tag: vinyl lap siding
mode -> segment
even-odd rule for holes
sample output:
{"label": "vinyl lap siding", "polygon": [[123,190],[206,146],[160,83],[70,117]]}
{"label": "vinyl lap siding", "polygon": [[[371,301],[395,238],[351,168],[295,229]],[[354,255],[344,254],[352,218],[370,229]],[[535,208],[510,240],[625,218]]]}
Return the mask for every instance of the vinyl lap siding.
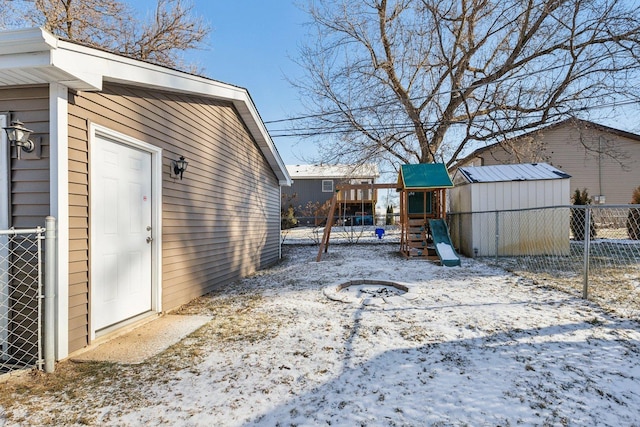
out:
{"label": "vinyl lap siding", "polygon": [[[0,173],[8,173],[10,186],[9,194],[2,188],[0,196],[9,200],[9,226],[17,228],[32,228],[45,225],[45,217],[49,215],[49,91],[47,86],[27,87],[20,87],[0,89],[0,112],[10,112],[9,120],[21,120],[28,128],[33,130],[32,140],[41,142],[41,154],[21,152],[21,160],[17,160],[16,149],[12,147],[9,159],[9,171],[3,170]],[[14,349],[19,348],[12,356],[18,359],[25,357],[25,361],[31,362],[31,355],[36,353],[38,338],[36,326],[37,308],[37,287],[28,285],[38,281],[35,272],[25,266],[25,259],[31,259],[35,254],[24,254],[24,248],[16,247],[10,263],[14,265],[12,273],[13,279],[8,284],[10,316],[7,320],[12,332],[10,340]],[[30,311],[26,311],[23,307],[29,307]]]}
{"label": "vinyl lap siding", "polygon": [[[548,138],[548,145],[554,157],[554,164],[571,175],[571,190],[586,188],[591,196],[604,195],[608,204],[622,204],[629,203],[634,188],[640,185],[640,141],[635,141],[621,136],[592,129],[581,130],[572,128],[559,129]],[[603,155],[597,154],[602,149]]]}
{"label": "vinyl lap siding", "polygon": [[5,88],[0,89],[0,112],[11,112],[11,120],[20,119],[28,128],[34,130],[31,140],[41,139],[42,148],[40,158],[27,158],[33,156],[22,153],[22,160],[17,160],[14,149],[12,151],[10,178],[11,188],[10,219],[12,227],[19,228],[33,228],[37,226],[44,226],[45,217],[50,214],[49,201],[49,94],[48,86]]}
{"label": "vinyl lap siding", "polygon": [[[174,308],[194,298],[277,261],[279,253],[280,199],[277,179],[231,104],[175,94],[162,93],[115,85],[106,85],[102,93],[77,93],[70,101],[70,135],[74,135],[73,154],[74,169],[78,172],[76,192],[81,193],[88,187],[82,178],[87,176],[87,136],[87,120],[163,148],[162,192],[163,228],[163,311]],[[78,231],[78,246],[83,240],[88,248],[88,198],[78,193],[74,208],[79,224],[86,218],[87,225],[83,225],[87,237]],[[170,161],[184,155],[189,164],[183,180],[169,178]]]}
{"label": "vinyl lap siding", "polygon": [[[591,196],[605,195],[607,204],[624,204],[629,203],[634,188],[640,186],[640,141],[592,128],[583,129],[568,125],[540,133],[539,138],[544,142],[544,151],[535,153],[523,158],[521,162],[547,162],[571,175],[570,185],[572,190],[586,188]],[[513,155],[499,147],[482,154],[483,165],[507,164],[517,162]],[[604,154],[599,156],[600,145]]]}
{"label": "vinyl lap siding", "polygon": [[283,187],[283,193],[289,197],[296,196],[291,201],[296,211],[305,210],[308,203],[316,203],[323,204],[333,197],[333,191],[329,192],[322,192],[322,182],[325,180],[329,180],[333,182],[334,190],[336,185],[340,184],[343,180],[328,178],[324,179],[295,179],[291,187]]}
{"label": "vinyl lap siding", "polygon": [[69,186],[69,348],[71,352],[89,344],[89,303],[90,299],[89,276],[89,201],[88,136],[87,121],[70,113],[68,126]]}

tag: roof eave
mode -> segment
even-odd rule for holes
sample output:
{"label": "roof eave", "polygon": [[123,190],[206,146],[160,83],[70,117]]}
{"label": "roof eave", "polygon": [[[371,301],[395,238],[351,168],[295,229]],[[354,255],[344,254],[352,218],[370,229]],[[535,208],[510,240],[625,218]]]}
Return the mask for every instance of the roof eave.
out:
{"label": "roof eave", "polygon": [[[246,89],[150,63],[118,55],[59,39],[41,28],[33,28],[6,32],[2,32],[0,39],[0,85],[12,85],[60,83],[72,89],[82,91],[100,91],[104,82],[110,82],[207,97],[232,102],[273,170],[281,186],[290,186],[292,181],[279,154]],[[28,78],[21,72],[29,70]],[[3,80],[2,72],[6,76]]]}
{"label": "roof eave", "polygon": [[53,48],[57,46],[58,39],[54,36],[41,28],[28,28],[22,29],[3,31],[0,40],[0,55],[8,55],[28,53],[39,52]]}
{"label": "roof eave", "polygon": [[[0,84],[6,86],[15,85],[61,83],[75,90],[101,90],[102,81],[100,75],[85,66],[80,69],[76,67],[61,66],[60,64],[74,64],[65,58],[65,51],[58,48],[60,40],[41,28],[30,28],[2,32],[0,39]],[[80,61],[74,65],[84,65],[84,62]]]}

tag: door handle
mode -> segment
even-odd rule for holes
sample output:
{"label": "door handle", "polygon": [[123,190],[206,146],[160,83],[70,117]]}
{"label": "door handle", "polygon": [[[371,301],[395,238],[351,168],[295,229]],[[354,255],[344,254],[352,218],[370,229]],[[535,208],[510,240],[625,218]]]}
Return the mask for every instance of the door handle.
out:
{"label": "door handle", "polygon": [[149,236],[149,237],[146,238],[146,242],[149,243],[151,243],[153,240],[153,238]]}

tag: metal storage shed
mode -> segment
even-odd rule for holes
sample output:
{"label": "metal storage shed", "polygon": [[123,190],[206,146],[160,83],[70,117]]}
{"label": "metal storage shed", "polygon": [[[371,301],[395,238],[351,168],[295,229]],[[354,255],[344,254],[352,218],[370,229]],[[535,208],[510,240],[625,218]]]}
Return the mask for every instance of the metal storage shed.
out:
{"label": "metal storage shed", "polygon": [[[570,176],[558,169],[545,163],[535,163],[469,167],[462,167],[457,170],[453,179],[455,187],[449,191],[451,237],[460,252],[468,256],[508,256],[542,254],[550,247],[560,248],[561,252],[569,252],[569,214],[566,208],[548,208],[556,206],[566,206],[570,200]],[[544,215],[546,225],[543,228],[540,215]]]}

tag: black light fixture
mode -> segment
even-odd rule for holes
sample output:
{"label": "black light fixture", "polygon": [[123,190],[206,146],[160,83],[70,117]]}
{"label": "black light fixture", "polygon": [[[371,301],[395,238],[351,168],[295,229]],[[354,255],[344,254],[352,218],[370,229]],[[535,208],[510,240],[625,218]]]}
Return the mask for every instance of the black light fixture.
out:
{"label": "black light fixture", "polygon": [[172,160],[171,163],[173,173],[175,177],[179,176],[182,181],[183,173],[187,169],[188,163],[185,159],[184,156],[180,156],[180,160]]}
{"label": "black light fixture", "polygon": [[11,145],[17,146],[17,154],[19,160],[21,151],[29,153],[33,151],[35,147],[34,142],[29,139],[31,134],[33,131],[26,128],[22,122],[18,120],[14,120],[16,121],[12,121],[10,126],[4,128],[7,134],[8,139]]}

